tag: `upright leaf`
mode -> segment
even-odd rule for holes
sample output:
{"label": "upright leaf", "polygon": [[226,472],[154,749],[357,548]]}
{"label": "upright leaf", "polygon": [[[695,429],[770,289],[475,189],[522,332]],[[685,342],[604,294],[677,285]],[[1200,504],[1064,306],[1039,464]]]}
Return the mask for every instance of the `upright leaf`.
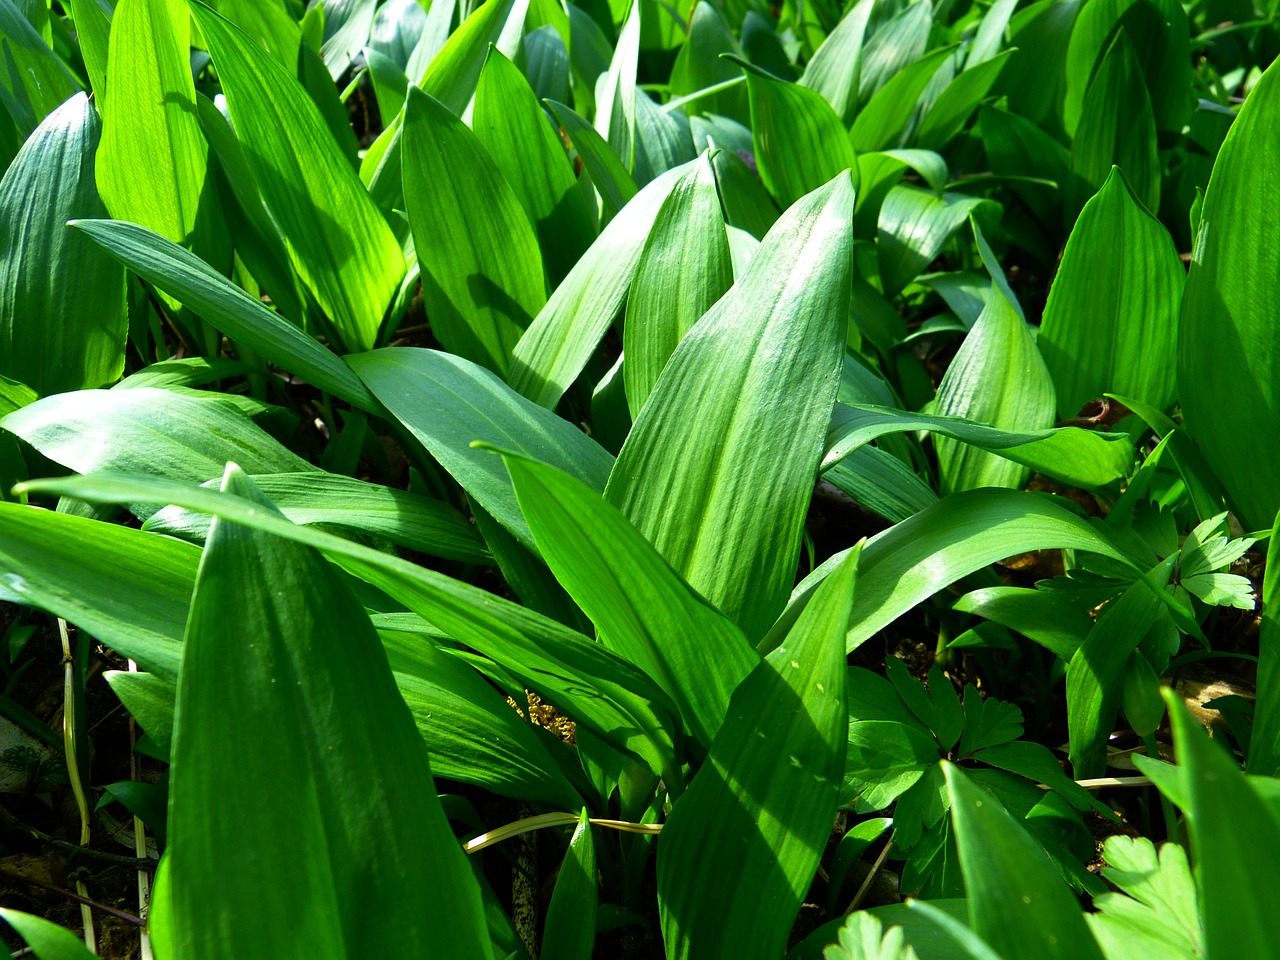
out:
{"label": "upright leaf", "polygon": [[1280,248],[1273,240],[1275,223],[1280,213],[1280,159],[1261,147],[1280,122],[1280,67],[1271,66],[1251,92],[1220,150],[1205,197],[1182,305],[1178,352],[1178,382],[1187,430],[1211,462],[1245,528],[1258,529],[1270,524],[1280,508],[1280,446],[1258,439],[1280,434],[1280,354],[1274,349],[1280,330]]}
{"label": "upright leaf", "polygon": [[33,126],[81,89],[73,74],[53,52],[13,0],[0,0],[0,34],[9,50],[4,62],[14,66],[0,71],[0,88],[6,89],[15,99],[20,98],[28,102],[34,114],[31,118]]}
{"label": "upright leaf", "polygon": [[584,808],[560,869],[547,913],[541,956],[549,960],[591,960],[595,938],[595,923],[598,901],[596,858],[590,822]]}
{"label": "upright leaf", "polygon": [[0,235],[0,374],[17,379],[43,395],[105,385],[117,379],[123,370],[127,328],[123,271],[85,237],[65,225],[70,218],[102,215],[104,211],[95,186],[94,163],[100,128],[97,112],[83,94],[77,94],[48,116],[25,143],[0,180],[0,219],[12,226]]}
{"label": "upright leaf", "polygon": [[[168,825],[176,955],[239,958],[255,953],[344,958],[364,955],[490,957],[478,886],[437,801],[424,744],[396,688],[375,631],[351,591],[314,550],[223,521],[214,521],[197,580],[179,680]],[[229,466],[223,490],[258,500],[251,482]],[[226,857],[232,848],[250,851],[251,857]]]}
{"label": "upright leaf", "polygon": [[285,239],[293,265],[333,323],[345,349],[360,350],[372,347],[382,318],[404,275],[404,258],[399,244],[335,142],[317,108],[295,79],[274,60],[261,56],[252,40],[222,17],[195,0],[190,0],[192,12],[209,46],[237,133],[264,200]]}
{"label": "upright leaf", "polygon": [[529,220],[487,151],[466,126],[441,103],[411,87],[406,106],[402,146],[404,193],[422,275],[424,300],[435,336],[448,350],[506,375],[511,353],[523,332],[546,301],[541,255]]}
{"label": "upright leaf", "polygon": [[607,496],[688,582],[742,627],[749,638],[760,637],[781,610],[795,575],[803,523],[838,387],[845,346],[850,280],[853,190],[844,173],[793,206],[770,231],[744,276],[685,336],[628,437],[610,477]]}
{"label": "upright leaf", "polygon": [[[669,958],[728,958],[781,955],[825,847],[844,769],[848,718],[845,697],[845,660],[840,640],[855,588],[857,547],[833,573],[782,644],[748,675],[731,699],[729,717],[685,795],[677,801],[664,828],[658,852],[658,894],[663,936]],[[722,883],[724,863],[735,864],[734,883]]]}
{"label": "upright leaf", "polygon": [[829,103],[843,124],[850,120],[856,103],[865,33],[874,8],[875,0],[860,0],[851,6],[807,63],[798,83],[820,93]]}

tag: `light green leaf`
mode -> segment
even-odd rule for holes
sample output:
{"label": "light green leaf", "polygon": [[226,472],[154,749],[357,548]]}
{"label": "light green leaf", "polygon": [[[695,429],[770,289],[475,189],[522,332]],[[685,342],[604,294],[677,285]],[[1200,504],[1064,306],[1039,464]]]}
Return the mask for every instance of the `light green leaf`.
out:
{"label": "light green leaf", "polygon": [[563,469],[598,491],[603,489],[613,462],[611,455],[573,425],[520,396],[485,369],[451,354],[414,348],[389,348],[349,358],[352,368],[386,406],[478,503],[522,543],[536,553],[534,541],[516,500],[508,474],[499,459],[488,452],[471,448],[474,441],[481,441]]}
{"label": "light green leaf", "polygon": [[839,379],[847,326],[851,247],[852,188],[848,176],[844,174],[798,202],[773,227],[742,278],[684,337],[628,436],[612,472],[606,495],[690,584],[754,638],[761,636],[782,608],[795,575],[802,528]]}
{"label": "light green leaf", "polygon": [[[151,673],[136,671],[109,670],[104,672],[103,676],[126,710],[148,736],[167,756],[170,749],[173,731],[176,682]],[[194,566],[190,586],[194,586]]]}
{"label": "light green leaf", "polygon": [[117,379],[123,370],[126,324],[124,273],[81,235],[67,229],[65,221],[80,216],[101,216],[104,212],[94,181],[94,157],[100,130],[97,112],[83,94],[77,94],[48,116],[29,137],[0,180],[0,219],[16,228],[5,231],[0,244],[0,374],[17,378],[39,393],[46,394],[104,385]]}
{"label": "light green leaf", "polygon": [[521,506],[544,558],[561,584],[596,625],[601,642],[644,670],[675,701],[687,729],[704,748],[709,747],[725,716],[733,692],[760,659],[737,626],[699,597],[625,519],[595,492],[565,473],[521,457],[504,457]]}
{"label": "light green leaf", "polygon": [[970,927],[1006,960],[1043,960],[1057,957],[1066,960],[1102,960],[1102,955],[1086,926],[1080,906],[1037,840],[1003,808],[997,799],[975,784],[953,764],[942,764],[951,798],[951,810],[960,862],[969,899]]}
{"label": "light green leaf", "polygon": [[587,810],[583,809],[558,875],[547,912],[541,954],[545,960],[591,960],[595,938],[598,897],[598,884],[595,851]]}
{"label": "light green leaf", "polygon": [[368,349],[374,342],[385,311],[397,291],[405,270],[402,249],[328,130],[316,106],[294,78],[274,60],[260,56],[253,41],[221,16],[194,0],[188,2],[209,47],[245,157],[262,192],[263,199],[286,241],[292,264],[330,320],[345,349]]}
{"label": "light green leaf", "polygon": [[[472,98],[491,44],[510,59],[516,57],[529,0],[488,0],[473,11],[450,36],[428,66],[420,84],[423,91],[442,103],[452,112],[461,116]],[[428,24],[422,38],[426,40],[431,32],[432,16],[429,12]],[[439,8],[451,14],[453,4],[445,2]],[[414,80],[412,60],[408,68],[410,80]]]}
{"label": "light green leaf", "polygon": [[986,98],[1006,65],[1013,51],[1005,51],[974,66],[972,64],[952,80],[929,108],[922,123],[911,140],[912,146],[932,150],[940,150],[959,134],[981,101]]}
{"label": "light green leaf", "polygon": [[[363,536],[400,545],[419,552],[469,563],[485,563],[491,559],[478,533],[458,511],[440,501],[400,490],[333,474],[311,472],[252,475],[253,482],[287,519],[299,524],[313,524],[348,535]],[[206,538],[210,521],[205,515],[168,507],[150,516],[142,529],[199,542]]]}
{"label": "light green leaf", "polygon": [[728,242],[712,165],[705,155],[680,179],[662,205],[639,259],[627,302],[623,339],[624,364],[623,371],[628,405],[633,419],[637,417],[672,352],[694,323],[733,285],[733,273]]}
{"label": "light green leaf", "polygon": [[[16,80],[7,68],[0,72],[0,87],[8,89],[10,93],[26,100],[34,112],[33,125],[38,123],[81,89],[73,74],[52,51],[13,0],[0,0],[0,34],[6,42],[9,52],[6,63],[11,56],[17,75]],[[14,87],[20,83],[21,93]]]}
{"label": "light green leaf", "polygon": [[952,608],[958,611],[974,614],[1018,632],[1040,644],[1062,659],[1069,661],[1094,624],[1087,612],[1079,605],[1057,592],[1013,587],[990,587],[971,591],[959,599]]}
{"label": "light green leaf", "polygon": [[957,229],[967,222],[970,213],[984,201],[954,193],[946,193],[940,198],[930,192],[899,185],[890,190],[881,207],[878,225],[878,256],[885,297],[894,297],[937,257],[943,246]]}
{"label": "light green leaf", "polygon": [[506,375],[510,355],[525,328],[546,302],[541,254],[530,222],[487,151],[465,125],[438,101],[412,87],[407,100],[402,143],[403,189],[422,273],[424,301],[436,338],[450,351]]}
{"label": "light green leaf", "polygon": [[[355,596],[314,550],[236,524],[215,521],[197,579],[179,679],[168,829],[175,955],[240,958],[252,953],[343,958],[374,953],[382,957],[490,957],[478,886],[437,800],[424,745],[394,684],[376,634]],[[222,490],[247,497],[266,513],[272,509],[237,469],[229,466]],[[242,844],[256,854],[243,859],[224,855]],[[263,802],[261,784],[271,783],[270,802]]]}
{"label": "light green leaf", "polygon": [[333,80],[337,82],[350,65],[353,57],[361,52],[368,40],[378,0],[324,0],[324,40],[319,53]]}
{"label": "light green leaf", "polygon": [[1261,598],[1262,604],[1257,681],[1259,693],[1256,704],[1254,726],[1250,740],[1247,768],[1250,772],[1274,777],[1280,770],[1280,668],[1280,513],[1278,513],[1270,535]]}
{"label": "light green leaf", "polygon": [[856,103],[865,33],[874,8],[874,0],[861,0],[853,4],[809,60],[798,83],[821,94],[829,103],[842,123],[847,124],[851,117]]}
{"label": "light green leaf", "polygon": [[554,407],[584,367],[624,303],[646,239],[664,202],[686,170],[678,167],[659,176],[632,199],[608,225],[553,294],[515,348],[509,383],[515,390],[542,406]]}
{"label": "light green leaf", "polygon": [[71,16],[91,88],[99,102],[105,101],[106,91],[106,67],[108,58],[111,11],[104,0],[70,0],[66,9]]}
{"label": "light green leaf", "polygon": [[[753,670],[733,695],[729,717],[685,795],[677,801],[665,825],[658,851],[658,894],[663,936],[669,958],[704,957],[780,956],[822,855],[838,800],[847,725],[844,654],[839,642],[855,587],[857,547],[829,579],[780,647]],[[723,864],[735,863],[735,883],[723,884]]]}
{"label": "light green leaf", "polygon": [[947,59],[955,55],[955,46],[947,46],[933,51],[896,74],[877,92],[858,114],[849,132],[849,140],[859,153],[877,151],[898,146],[903,132],[910,120],[923,93],[933,77]]}
{"label": "light green leaf", "polygon": [[1274,348],[1280,326],[1280,286],[1273,281],[1280,273],[1280,247],[1270,241],[1280,206],[1280,159],[1258,151],[1280,121],[1280,68],[1271,67],[1253,89],[1220,150],[1206,194],[1183,300],[1179,331],[1178,382],[1186,427],[1226,489],[1232,506],[1247,529],[1259,529],[1272,523],[1280,504],[1280,445],[1257,441],[1280,431],[1280,355]]}
{"label": "light green leaf", "polygon": [[600,198],[602,224],[609,222],[637,194],[637,185],[631,174],[607,143],[585,120],[570,108],[553,100],[547,100],[546,104],[569,138]]}
{"label": "light green leaf", "polygon": [[307,382],[368,412],[380,413],[382,408],[348,367],[314,338],[243,291],[190,252],[140,225],[112,221],[84,220],[72,224],[135,273],[195,311],[222,333]]}
{"label": "light green leaf", "polygon": [[9,908],[0,907],[0,918],[12,926],[26,942],[33,955],[39,960],[88,960],[95,956],[76,935],[65,928],[43,918]]}
{"label": "light green leaf", "polygon": [[[196,241],[197,218],[206,189],[208,148],[196,114],[194,85],[190,64],[190,20],[184,0],[119,0],[112,17],[109,53],[111,92],[101,106],[103,129],[96,170],[99,191],[113,219],[137,222],[178,243],[188,245]],[[217,214],[211,209],[204,217]]]}
{"label": "light green leaf", "polygon": [[742,73],[732,61],[722,56],[727,53],[741,58],[743,52],[725,18],[713,3],[699,0],[693,8],[689,21],[688,39],[680,49],[672,66],[669,83],[673,99],[688,97],[737,79],[739,86],[719,89],[686,102],[687,111],[725,116],[744,123],[748,120],[747,94],[741,83]]}
{"label": "light green leaf", "polygon": [[[993,288],[983,311],[965,339],[939,385],[935,408],[939,414],[989,423],[1000,429],[1036,431],[1050,428],[1055,420],[1053,385],[1028,328],[1016,310],[999,290]],[[1021,488],[1030,470],[997,455],[942,437],[935,440],[943,491],[998,487]]]}
{"label": "light green leaf", "polygon": [[594,127],[628,171],[634,170],[638,57],[640,50],[642,5],[640,0],[632,0],[629,12],[619,32],[612,59],[599,97]]}
{"label": "light green leaf", "polygon": [[840,929],[838,944],[826,947],[823,954],[824,960],[918,960],[918,956],[913,948],[905,944],[902,927],[890,927],[887,931],[876,916],[861,910],[849,916]]}
{"label": "light green leaf", "polygon": [[1163,843],[1158,851],[1148,839],[1112,835],[1104,844],[1103,856],[1107,864],[1101,872],[1123,893],[1107,893],[1094,898],[1095,913],[1085,914],[1091,930],[1109,960],[1120,960],[1137,954],[1157,960],[1182,960],[1202,956],[1203,931],[1198,908],[1195,885],[1184,850],[1174,842]]}
{"label": "light green leaf", "polygon": [[1069,238],[1045,308],[1037,344],[1055,383],[1060,418],[1072,417],[1088,402],[1108,391],[1134,397],[1163,410],[1173,402],[1178,303],[1186,274],[1167,230],[1139,204],[1118,168],[1113,168],[1102,188],[1084,207]]}
{"label": "light green leaf", "polygon": [[939,498],[932,488],[897,457],[878,447],[861,446],[822,474],[822,482],[835,487],[867,509],[892,522],[899,522],[937,502]]}

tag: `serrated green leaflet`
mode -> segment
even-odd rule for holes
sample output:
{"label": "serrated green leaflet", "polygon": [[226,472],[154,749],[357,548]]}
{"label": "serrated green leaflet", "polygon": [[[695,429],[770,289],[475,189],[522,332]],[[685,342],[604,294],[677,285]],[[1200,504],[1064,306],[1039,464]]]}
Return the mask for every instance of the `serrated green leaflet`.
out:
{"label": "serrated green leaflet", "polygon": [[756,640],[782,609],[795,575],[801,529],[839,381],[847,325],[853,193],[846,173],[795,204],[773,227],[742,278],[684,337],[622,448],[606,489],[606,495],[689,583]]}
{"label": "serrated green leaflet", "polygon": [[541,254],[529,220],[487,151],[463,123],[437,100],[411,87],[406,105],[401,156],[406,204],[422,269],[424,298],[436,338],[450,351],[506,375],[511,354],[523,331],[546,302]]}
{"label": "serrated green leaflet", "polygon": [[[658,878],[662,931],[668,958],[739,957],[750,954],[777,956],[785,947],[787,933],[811,881],[829,833],[844,762],[846,725],[845,667],[840,638],[856,586],[857,548],[837,568],[780,646],[748,675],[730,700],[729,717],[685,795],[675,805],[664,829],[658,853]],[[720,869],[726,855],[737,864],[735,883],[724,884]]]}
{"label": "serrated green leaflet", "polygon": [[404,258],[398,243],[329,132],[318,110],[301,86],[275,61],[258,56],[252,40],[208,7],[191,0],[191,11],[210,48],[238,136],[265,203],[285,239],[293,265],[328,316],[346,350],[360,350],[372,347],[384,313],[404,274]]}
{"label": "serrated green leaflet", "polygon": [[86,239],[66,227],[67,220],[82,216],[100,216],[105,212],[94,182],[94,158],[101,128],[96,112],[84,94],[77,94],[48,116],[30,136],[0,181],[0,219],[23,228],[7,230],[0,246],[0,373],[21,381],[42,395],[102,385],[115,381],[123,370],[126,329],[124,273]]}

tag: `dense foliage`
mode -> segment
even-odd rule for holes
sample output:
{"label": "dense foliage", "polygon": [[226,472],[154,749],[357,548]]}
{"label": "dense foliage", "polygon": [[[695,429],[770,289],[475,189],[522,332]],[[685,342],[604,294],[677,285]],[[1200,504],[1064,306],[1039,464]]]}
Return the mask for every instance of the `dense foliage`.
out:
{"label": "dense foliage", "polygon": [[[1236,0],[783,0],[485,0],[0,0],[0,482],[1,719],[6,853],[57,860],[53,890],[75,885],[91,950],[109,863],[138,870],[142,939],[97,944],[103,955],[184,958],[827,958],[1267,958],[1280,937],[1280,620],[1276,614],[1280,444],[1280,74],[1274,4]],[[84,945],[25,901],[0,913],[43,960],[84,958]],[[122,704],[141,736],[106,724]],[[135,860],[107,837],[125,828]]]}

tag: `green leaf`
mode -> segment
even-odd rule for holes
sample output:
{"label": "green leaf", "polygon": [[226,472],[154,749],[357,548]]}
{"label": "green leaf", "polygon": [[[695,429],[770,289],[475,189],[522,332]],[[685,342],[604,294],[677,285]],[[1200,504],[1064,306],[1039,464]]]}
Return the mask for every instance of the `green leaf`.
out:
{"label": "green leaf", "polygon": [[969,899],[970,927],[1006,960],[1041,960],[1060,957],[1066,960],[1101,960],[1102,956],[1086,925],[1079,905],[1040,845],[1001,805],[997,799],[974,783],[954,765],[942,764],[951,798],[951,810],[960,862]]}
{"label": "green leaf", "polygon": [[866,404],[837,404],[827,441],[828,449],[822,461],[824,471],[871,440],[898,432],[926,430],[987,450],[998,451],[1001,457],[1022,464],[1065,483],[1087,489],[1099,487],[1127,475],[1134,459],[1132,444],[1126,434],[1104,434],[1073,427],[1025,433],[1003,431],[969,419],[908,413],[892,408]]}
{"label": "green leaf", "polygon": [[911,141],[913,146],[933,150],[940,150],[959,134],[981,101],[986,98],[1009,60],[1013,51],[1005,51],[974,66],[970,52],[968,67],[952,80],[929,108],[923,121]]}
{"label": "green leaf", "polygon": [[554,407],[585,366],[624,303],[646,239],[664,202],[685,171],[678,167],[658,177],[633,198],[608,225],[555,291],[515,348],[509,383],[515,390],[542,406]]}
{"label": "green leaf", "polygon": [[[176,683],[150,673],[134,671],[109,670],[104,672],[103,676],[124,707],[156,745],[168,755],[173,733]],[[191,584],[194,585],[194,567],[193,563]]]}
{"label": "green leaf", "polygon": [[224,334],[287,371],[292,372],[318,388],[374,414],[383,409],[349,368],[314,338],[243,291],[190,252],[140,225],[102,220],[81,220],[72,224],[128,268],[194,310]]}
{"label": "green leaf", "polygon": [[740,62],[746,75],[750,99],[751,121],[755,158],[763,184],[784,209],[830,181],[844,170],[850,170],[856,190],[857,159],[840,118],[820,93],[798,84],[785,81],[745,62]]}
{"label": "green leaf", "polygon": [[894,455],[878,447],[862,446],[822,474],[822,481],[835,487],[869,510],[893,522],[899,522],[937,502],[938,496],[930,486]]}
{"label": "green leaf", "polygon": [[1114,164],[1123,170],[1138,200],[1151,212],[1159,209],[1161,174],[1151,102],[1133,46],[1123,32],[1116,37],[1090,83],[1071,151],[1071,169],[1066,198],[1067,224],[1071,223],[1088,198],[1102,187]]}
{"label": "green leaf", "polygon": [[[491,44],[509,58],[514,59],[528,8],[528,0],[488,0],[473,11],[448,38],[439,52],[431,61],[420,84],[423,91],[442,103],[452,112],[461,116],[472,99]],[[440,10],[451,11],[453,4],[441,4]],[[425,40],[430,32],[431,18],[429,13],[428,28],[422,36]]]}
{"label": "green leaf", "polygon": [[678,784],[681,776],[675,767],[670,701],[640,670],[579,633],[492,594],[408,562],[308,527],[298,526],[238,498],[168,481],[106,475],[26,482],[20,489],[104,502],[131,502],[141,499],[195,509],[322,550],[348,571],[383,591],[457,641],[500,663],[527,685],[613,747],[668,777],[667,783]]}
{"label": "green leaf", "polygon": [[902,133],[910,120],[925,89],[946,60],[955,55],[955,46],[938,48],[894,75],[871,99],[858,114],[849,133],[849,140],[859,153],[876,151],[899,146]]}
{"label": "green leaf", "polygon": [[[847,720],[844,679],[845,663],[840,641],[855,586],[858,548],[838,568],[782,644],[753,670],[732,697],[729,717],[685,795],[673,807],[658,848],[658,891],[663,937],[669,958],[702,957],[780,956],[823,853],[835,811],[844,759]],[[723,884],[723,865],[735,863],[735,883]]]}
{"label": "green leaf", "polygon": [[488,370],[450,354],[415,348],[389,348],[349,358],[351,367],[397,418],[482,507],[525,546],[536,553],[533,538],[517,503],[508,474],[499,459],[488,452],[471,448],[474,441],[481,441],[563,469],[597,491],[603,489],[614,460],[607,452],[573,425],[515,393]]}
{"label": "green leaf", "polygon": [[1085,915],[1091,930],[1107,957],[1113,960],[1138,954],[1158,960],[1179,960],[1203,955],[1203,934],[1194,881],[1183,848],[1174,843],[1163,843],[1158,851],[1148,839],[1112,835],[1103,846],[1103,857],[1108,865],[1102,869],[1103,875],[1124,892],[1104,894],[1093,899],[1096,912]]}
{"label": "green leaf", "polygon": [[1102,188],[1084,207],[1069,238],[1045,308],[1037,344],[1055,383],[1060,418],[1074,417],[1084,404],[1110,391],[1134,397],[1163,410],[1173,402],[1178,303],[1186,276],[1169,233],[1138,202],[1118,168],[1113,168]]}
{"label": "green leaf", "polygon": [[892,656],[885,659],[886,674],[900,697],[915,717],[931,731],[944,751],[949,752],[956,744],[965,726],[965,718],[958,698],[949,680],[936,665],[929,669],[927,688],[911,674],[901,659]]}
{"label": "green leaf", "polygon": [[637,184],[630,173],[604,139],[580,116],[568,107],[549,99],[546,104],[569,138],[599,196],[602,210],[601,223],[609,222],[637,194]]}
{"label": "green leaf", "polygon": [[686,727],[705,749],[710,746],[728,709],[731,694],[760,660],[737,626],[699,597],[627,521],[597,493],[565,473],[523,457],[504,456],[525,517],[552,572],[597,627],[601,642],[645,671],[675,701]]}
{"label": "green leaf", "polygon": [[475,95],[472,128],[509,184],[537,233],[543,260],[552,284],[559,285],[595,239],[594,218],[563,147],[524,76],[512,62],[491,48],[481,73]]}
{"label": "green leaf", "polygon": [[1259,694],[1256,702],[1254,727],[1250,740],[1247,768],[1251,772],[1274,777],[1280,770],[1280,683],[1276,680],[1280,669],[1280,513],[1278,513],[1270,535],[1261,597],[1262,603],[1257,680]]}
{"label": "green leaf", "polygon": [[363,49],[368,40],[378,0],[328,0],[324,4],[324,40],[320,51],[322,59],[335,83],[350,66],[352,58]]}
{"label": "green leaf", "polygon": [[[1016,491],[985,489],[950,495],[931,507],[871,538],[866,545],[846,646],[852,650],[916,605],[953,582],[999,560],[1027,551],[1046,549],[1073,549],[1102,554],[1136,570],[1131,561],[1095,528],[1048,497]],[[845,554],[841,552],[829,559],[798,585],[786,610],[759,648],[770,650],[775,638],[791,624],[817,585]]]}
{"label": "green leaf", "polygon": [[900,186],[890,190],[881,208],[878,225],[878,256],[885,297],[894,297],[937,257],[943,246],[957,229],[967,222],[969,215],[984,200],[947,192],[940,198],[928,191]]}
{"label": "green leaf", "polygon": [[839,943],[826,948],[823,953],[824,960],[918,960],[918,956],[913,948],[905,944],[903,928],[893,926],[886,931],[878,918],[867,912],[862,911],[850,915],[839,930]]}
{"label": "green leaf", "polygon": [[[469,563],[485,563],[491,559],[478,533],[457,510],[440,501],[412,493],[333,474],[311,472],[257,475],[250,477],[258,488],[292,523],[315,524],[331,530],[393,543],[423,553]],[[207,535],[210,519],[199,513],[165,508],[152,515],[143,526],[145,530],[201,542]]]}
{"label": "green leaf", "polygon": [[741,626],[750,640],[760,637],[781,610],[795,575],[802,528],[839,379],[847,326],[851,247],[852,189],[844,174],[794,205],[771,230],[745,274],[682,340],[624,444],[605,494],[694,588]]}
{"label": "green leaf", "polygon": [[594,128],[629,172],[634,170],[638,58],[640,50],[641,20],[641,2],[632,0],[629,12],[619,32],[609,69],[605,76],[597,106]]}
{"label": "green leaf", "polygon": [[66,220],[81,216],[100,216],[104,211],[94,182],[94,157],[100,130],[97,112],[82,93],[76,95],[50,114],[29,137],[0,180],[0,216],[7,223],[24,227],[6,231],[0,246],[0,373],[18,378],[39,393],[46,394],[104,385],[117,379],[123,369],[126,331],[125,292],[122,271],[84,238],[66,228]]}
{"label": "green leaf", "polygon": [[86,960],[95,956],[76,935],[63,927],[40,917],[9,908],[0,907],[0,917],[17,931],[26,943],[37,960]]}
{"label": "green leaf", "polygon": [[849,724],[845,769],[841,797],[842,802],[855,804],[857,811],[863,813],[885,809],[896,799],[919,781],[939,758],[938,745],[929,732],[919,725],[886,720],[857,720]]}
{"label": "green leaf", "polygon": [[1008,743],[1022,735],[1022,713],[1015,705],[997,700],[993,697],[983,698],[974,686],[966,685],[964,692],[964,730],[958,749],[959,755],[966,756],[982,749]]}
{"label": "green leaf", "polygon": [[971,591],[959,599],[952,608],[957,611],[974,614],[1018,632],[1040,644],[1063,660],[1069,661],[1093,626],[1093,621],[1082,607],[1058,592],[1014,587],[990,587]]}
{"label": "green leaf", "polygon": [[853,4],[809,60],[798,82],[801,86],[817,91],[828,101],[843,124],[847,124],[851,117],[856,103],[865,33],[874,8],[874,0],[861,0]]}
{"label": "green leaf", "polygon": [[[208,180],[207,145],[196,114],[194,83],[190,63],[190,18],[183,0],[119,0],[112,15],[109,53],[111,89],[101,106],[103,129],[96,170],[99,191],[113,219],[139,222],[178,244],[192,244],[198,229],[197,216],[205,192],[213,186]],[[217,212],[210,210],[202,220]]]}
{"label": "green leaf", "polygon": [[666,363],[682,338],[732,285],[734,273],[712,166],[706,154],[680,179],[662,205],[641,254],[629,292],[623,332],[624,376],[628,406],[633,418],[638,416]]}
{"label": "green leaf", "polygon": [[[1016,310],[1000,291],[993,288],[983,311],[965,339],[938,387],[936,406],[938,413],[990,423],[1005,430],[1039,430],[1051,427],[1054,421],[1053,385],[1028,328]],[[1030,471],[1000,456],[966,446],[948,438],[939,438],[936,442],[943,491],[966,490],[982,487],[1022,487]]]}
{"label": "green leaf", "polygon": [[61,617],[93,635],[99,641],[165,680],[176,681],[181,654],[181,639],[201,551],[191,544],[121,526],[12,503],[0,503],[0,595],[7,601],[25,604]]}
{"label": "green leaf", "polygon": [[[235,524],[215,520],[201,564],[188,623],[178,690],[168,830],[175,954],[233,958],[263,951],[279,956],[302,952],[311,957],[400,956],[490,956],[477,884],[437,801],[425,747],[394,684],[376,634],[356,597],[314,550]],[[237,469],[229,466],[222,488],[272,510]],[[229,859],[224,852],[242,844],[256,855]],[[270,803],[262,800],[263,783],[271,783]]]}
{"label": "green leaf", "polygon": [[512,350],[546,299],[540,250],[528,219],[487,151],[465,125],[439,102],[412,87],[407,100],[402,145],[404,193],[422,273],[424,301],[436,338],[450,351],[506,375]]}
{"label": "green leaf", "polygon": [[13,0],[0,0],[0,34],[6,42],[8,53],[3,59],[14,66],[3,72],[5,78],[0,81],[0,89],[9,88],[12,94],[23,97],[34,111],[32,127],[82,89],[70,70],[52,51]]}
{"label": "green leaf", "polygon": [[1247,529],[1258,529],[1271,523],[1280,507],[1280,447],[1257,440],[1280,430],[1280,357],[1273,348],[1280,328],[1280,288],[1271,279],[1280,274],[1280,250],[1270,239],[1280,201],[1280,160],[1266,154],[1266,165],[1257,167],[1260,146],[1280,121],[1280,68],[1269,68],[1254,88],[1222,145],[1208,186],[1183,300],[1179,330],[1178,381],[1186,426],[1227,491],[1232,506]]}
{"label": "green leaf", "polygon": [[978,114],[983,145],[993,173],[1009,177],[1023,176],[1029,170],[1034,170],[1050,184],[1011,183],[1010,187],[1041,222],[1055,225],[1061,218],[1061,211],[1070,173],[1070,155],[1060,142],[1026,117],[984,105]]}
{"label": "green leaf", "polygon": [[547,912],[540,956],[550,960],[591,960],[595,939],[598,897],[596,859],[587,809],[583,809],[559,872]]}
{"label": "green leaf", "polygon": [[742,71],[725,54],[741,57],[743,52],[728,23],[716,6],[707,0],[700,0],[693,8],[689,21],[688,39],[681,48],[671,69],[670,88],[673,99],[682,99],[733,81],[738,81],[738,86],[707,93],[685,103],[687,111],[725,116],[743,123],[748,121],[747,93],[742,84]]}
{"label": "green leaf", "polygon": [[1274,811],[1247,783],[1233,759],[1224,751],[1208,743],[1205,732],[1172,690],[1162,690],[1171,719],[1179,768],[1187,794],[1187,811],[1192,853],[1198,875],[1204,930],[1204,955],[1210,957],[1230,956],[1248,960],[1267,957],[1280,937],[1280,917],[1266,892],[1280,882],[1280,827]]}
{"label": "green leaf", "polygon": [[234,127],[265,203],[285,239],[292,264],[327,315],[346,350],[360,350],[372,347],[386,308],[395,295],[405,271],[403,254],[391,231],[338,147],[314,103],[293,77],[274,60],[262,57],[249,37],[206,6],[189,0],[193,15],[209,47],[227,102]]}

